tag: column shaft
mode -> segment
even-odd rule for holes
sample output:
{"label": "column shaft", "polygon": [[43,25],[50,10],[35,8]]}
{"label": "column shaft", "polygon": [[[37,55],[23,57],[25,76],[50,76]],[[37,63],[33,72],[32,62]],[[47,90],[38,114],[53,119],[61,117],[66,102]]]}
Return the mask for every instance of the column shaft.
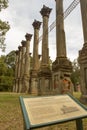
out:
{"label": "column shaft", "polygon": [[16,55],[15,66],[15,83],[13,87],[13,92],[17,92],[18,86],[17,79],[18,81],[18,57],[19,53],[18,55],[19,51],[17,51],[19,50],[15,51]]}
{"label": "column shaft", "polygon": [[[52,78],[53,82],[53,92],[56,94],[61,94],[62,90],[65,93],[69,92],[72,93],[73,87],[72,83],[70,78],[72,70],[72,66],[71,62],[67,59],[66,48],[66,41],[65,36],[64,25],[63,10],[63,0],[55,0],[56,2],[56,49],[57,53],[56,60],[53,62],[52,67],[53,72],[52,76],[53,80]],[[67,86],[67,85],[62,82],[66,80],[67,82],[68,84],[69,82],[69,87],[64,87]]]}
{"label": "column shaft", "polygon": [[17,92],[20,92],[21,86],[20,80],[21,76],[21,65],[22,53],[22,47],[20,46],[17,48],[19,49],[19,53],[18,64],[18,88]]}
{"label": "column shaft", "polygon": [[21,42],[22,46],[22,54],[21,67],[21,77],[23,77],[24,73],[25,63],[25,59],[26,47],[26,41],[23,41]]}
{"label": "column shaft", "polygon": [[24,75],[23,81],[24,89],[23,91],[26,93],[30,92],[29,91],[30,86],[29,82],[30,78],[30,55],[29,57],[30,49],[30,42],[32,35],[27,33],[25,36],[26,40],[26,49],[25,58],[25,62]]}
{"label": "column shaft", "polygon": [[45,6],[44,5],[40,12],[43,18],[43,33],[42,46],[42,65],[48,65],[49,61],[49,55],[48,42],[48,22],[50,13],[52,9]]}
{"label": "column shaft", "polygon": [[42,59],[41,64],[38,75],[38,94],[43,95],[49,95],[51,93],[52,83],[51,70],[49,66],[49,55],[48,40],[48,24],[49,16],[51,12],[52,9],[48,7],[47,7],[44,5],[40,12],[42,16],[43,20],[43,32],[42,47]]}
{"label": "column shaft", "polygon": [[21,57],[22,53],[21,50],[22,52],[22,47],[21,46],[17,47],[19,48],[19,52],[18,61],[18,78],[20,78],[21,68]]}
{"label": "column shaft", "polygon": [[81,11],[82,17],[82,21],[83,29],[84,43],[87,43],[87,0],[80,0]]}
{"label": "column shaft", "polygon": [[19,77],[18,76],[18,52],[19,54],[18,50],[14,53],[16,53],[16,57],[15,66],[15,78]]}
{"label": "column shaft", "polygon": [[80,0],[81,9],[82,19],[83,30],[84,42],[82,49],[79,51],[79,60],[80,68],[80,72],[81,82],[80,80],[81,85],[81,89],[82,95],[81,96],[81,100],[83,103],[87,103],[87,0]]}
{"label": "column shaft", "polygon": [[63,0],[56,0],[56,39],[57,53],[57,57],[66,57],[66,43],[65,38],[64,25],[63,12]]}
{"label": "column shaft", "polygon": [[21,65],[20,78],[20,90],[19,88],[20,93],[23,92],[24,88],[23,81],[24,74],[25,62],[25,58],[26,46],[26,41],[22,41],[21,44],[22,44],[22,48],[21,61]]}
{"label": "column shaft", "polygon": [[48,42],[48,18],[49,17],[45,16],[43,18],[43,35],[42,48],[42,64],[48,64],[49,62],[49,55]]}
{"label": "column shaft", "polygon": [[33,68],[34,70],[38,70],[39,68],[39,64],[38,51],[39,37],[39,31],[41,23],[41,22],[35,20],[32,25],[33,25],[34,29],[34,38],[33,51]]}
{"label": "column shaft", "polygon": [[29,58],[30,60],[29,56],[30,50],[30,42],[32,35],[31,34],[27,34],[25,35],[26,39],[26,51],[25,58],[26,56],[25,61],[25,67],[24,74],[28,76],[26,77],[29,77],[29,73],[30,69],[29,66],[30,68],[30,63]]}

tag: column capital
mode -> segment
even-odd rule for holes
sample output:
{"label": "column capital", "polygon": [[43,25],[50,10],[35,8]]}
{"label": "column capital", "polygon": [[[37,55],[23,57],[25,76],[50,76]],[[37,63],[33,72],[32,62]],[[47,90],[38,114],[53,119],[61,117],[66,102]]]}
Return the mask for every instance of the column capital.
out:
{"label": "column capital", "polygon": [[22,46],[18,46],[19,51],[23,50],[22,49]]}
{"label": "column capital", "polygon": [[40,12],[42,16],[47,16],[48,18],[51,12],[52,8],[46,7],[48,6],[43,5],[43,7]]}
{"label": "column capital", "polygon": [[25,37],[27,41],[29,40],[30,41],[32,37],[32,34],[30,34],[26,33]]}
{"label": "column capital", "polygon": [[22,40],[21,43],[23,47],[26,47],[26,41],[24,40]]}
{"label": "column capital", "polygon": [[42,22],[35,20],[34,20],[33,24],[32,24],[35,30],[36,29],[40,29],[41,24]]}
{"label": "column capital", "polygon": [[16,49],[15,54],[18,55],[19,53],[18,49],[17,51]]}

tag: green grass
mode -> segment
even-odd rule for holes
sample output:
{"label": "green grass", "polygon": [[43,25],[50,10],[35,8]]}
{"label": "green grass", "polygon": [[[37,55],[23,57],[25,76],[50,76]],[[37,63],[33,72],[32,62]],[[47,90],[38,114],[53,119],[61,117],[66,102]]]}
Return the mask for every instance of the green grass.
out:
{"label": "green grass", "polygon": [[74,92],[73,96],[74,94],[74,98],[75,96],[79,101],[81,94],[80,92],[79,92]]}
{"label": "green grass", "polygon": [[[19,96],[30,96],[25,94],[8,93],[0,93],[0,130],[23,130],[23,118],[22,114],[19,100]],[[73,130],[77,129],[75,127],[75,122],[69,122],[67,123],[66,123],[58,125],[57,129],[55,130]],[[78,99],[79,99],[81,94],[79,93],[74,93],[74,96]],[[85,119],[84,122],[84,126],[87,127],[85,126],[87,123],[87,119]],[[54,128],[52,125],[49,130],[54,130]],[[87,130],[87,128],[83,129],[86,130]]]}
{"label": "green grass", "polygon": [[20,106],[19,99],[20,94],[8,93],[0,93],[0,130],[23,130],[23,119]]}

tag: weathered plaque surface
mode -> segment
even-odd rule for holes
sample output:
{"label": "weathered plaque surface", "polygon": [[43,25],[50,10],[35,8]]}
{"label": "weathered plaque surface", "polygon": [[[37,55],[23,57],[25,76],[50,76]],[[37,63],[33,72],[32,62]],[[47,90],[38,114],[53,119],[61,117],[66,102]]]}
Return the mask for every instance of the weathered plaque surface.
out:
{"label": "weathered plaque surface", "polygon": [[66,120],[71,120],[80,118],[85,117],[87,116],[87,111],[81,106],[70,97],[71,96],[65,95],[61,95],[59,96],[52,96],[31,98],[23,98],[24,105],[26,109],[26,110],[29,120],[31,126],[44,124],[49,123],[58,122],[62,122]]}

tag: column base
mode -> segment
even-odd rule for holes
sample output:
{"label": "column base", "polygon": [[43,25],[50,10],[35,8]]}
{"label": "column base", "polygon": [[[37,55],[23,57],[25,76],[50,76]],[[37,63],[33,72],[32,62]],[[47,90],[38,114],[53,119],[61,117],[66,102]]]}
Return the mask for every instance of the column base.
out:
{"label": "column base", "polygon": [[31,82],[30,93],[33,95],[38,95],[38,87],[37,78],[31,78]]}
{"label": "column base", "polygon": [[41,67],[38,73],[38,95],[51,95],[52,87],[52,73],[49,67],[45,66],[41,66]]}
{"label": "column base", "polygon": [[71,61],[70,61],[65,57],[58,57],[60,58],[55,58],[57,59],[53,62],[52,66],[52,70],[55,72],[59,70],[63,71],[67,72],[66,71],[71,73],[72,69],[72,65]]}
{"label": "column base", "polygon": [[30,89],[29,91],[30,88],[29,83],[29,78],[28,77],[24,77],[22,80],[22,85],[23,83],[21,92],[24,93],[29,93]]}
{"label": "column base", "polygon": [[23,86],[22,82],[22,78],[20,78],[19,81],[19,93],[23,92],[22,91],[22,86]]}
{"label": "column base", "polygon": [[72,70],[72,65],[70,61],[65,57],[58,57],[60,58],[56,58],[56,59],[53,63],[52,67],[53,75],[52,73],[53,85],[53,89],[54,93],[59,94],[65,94],[69,93],[73,94],[73,85],[70,78]]}

